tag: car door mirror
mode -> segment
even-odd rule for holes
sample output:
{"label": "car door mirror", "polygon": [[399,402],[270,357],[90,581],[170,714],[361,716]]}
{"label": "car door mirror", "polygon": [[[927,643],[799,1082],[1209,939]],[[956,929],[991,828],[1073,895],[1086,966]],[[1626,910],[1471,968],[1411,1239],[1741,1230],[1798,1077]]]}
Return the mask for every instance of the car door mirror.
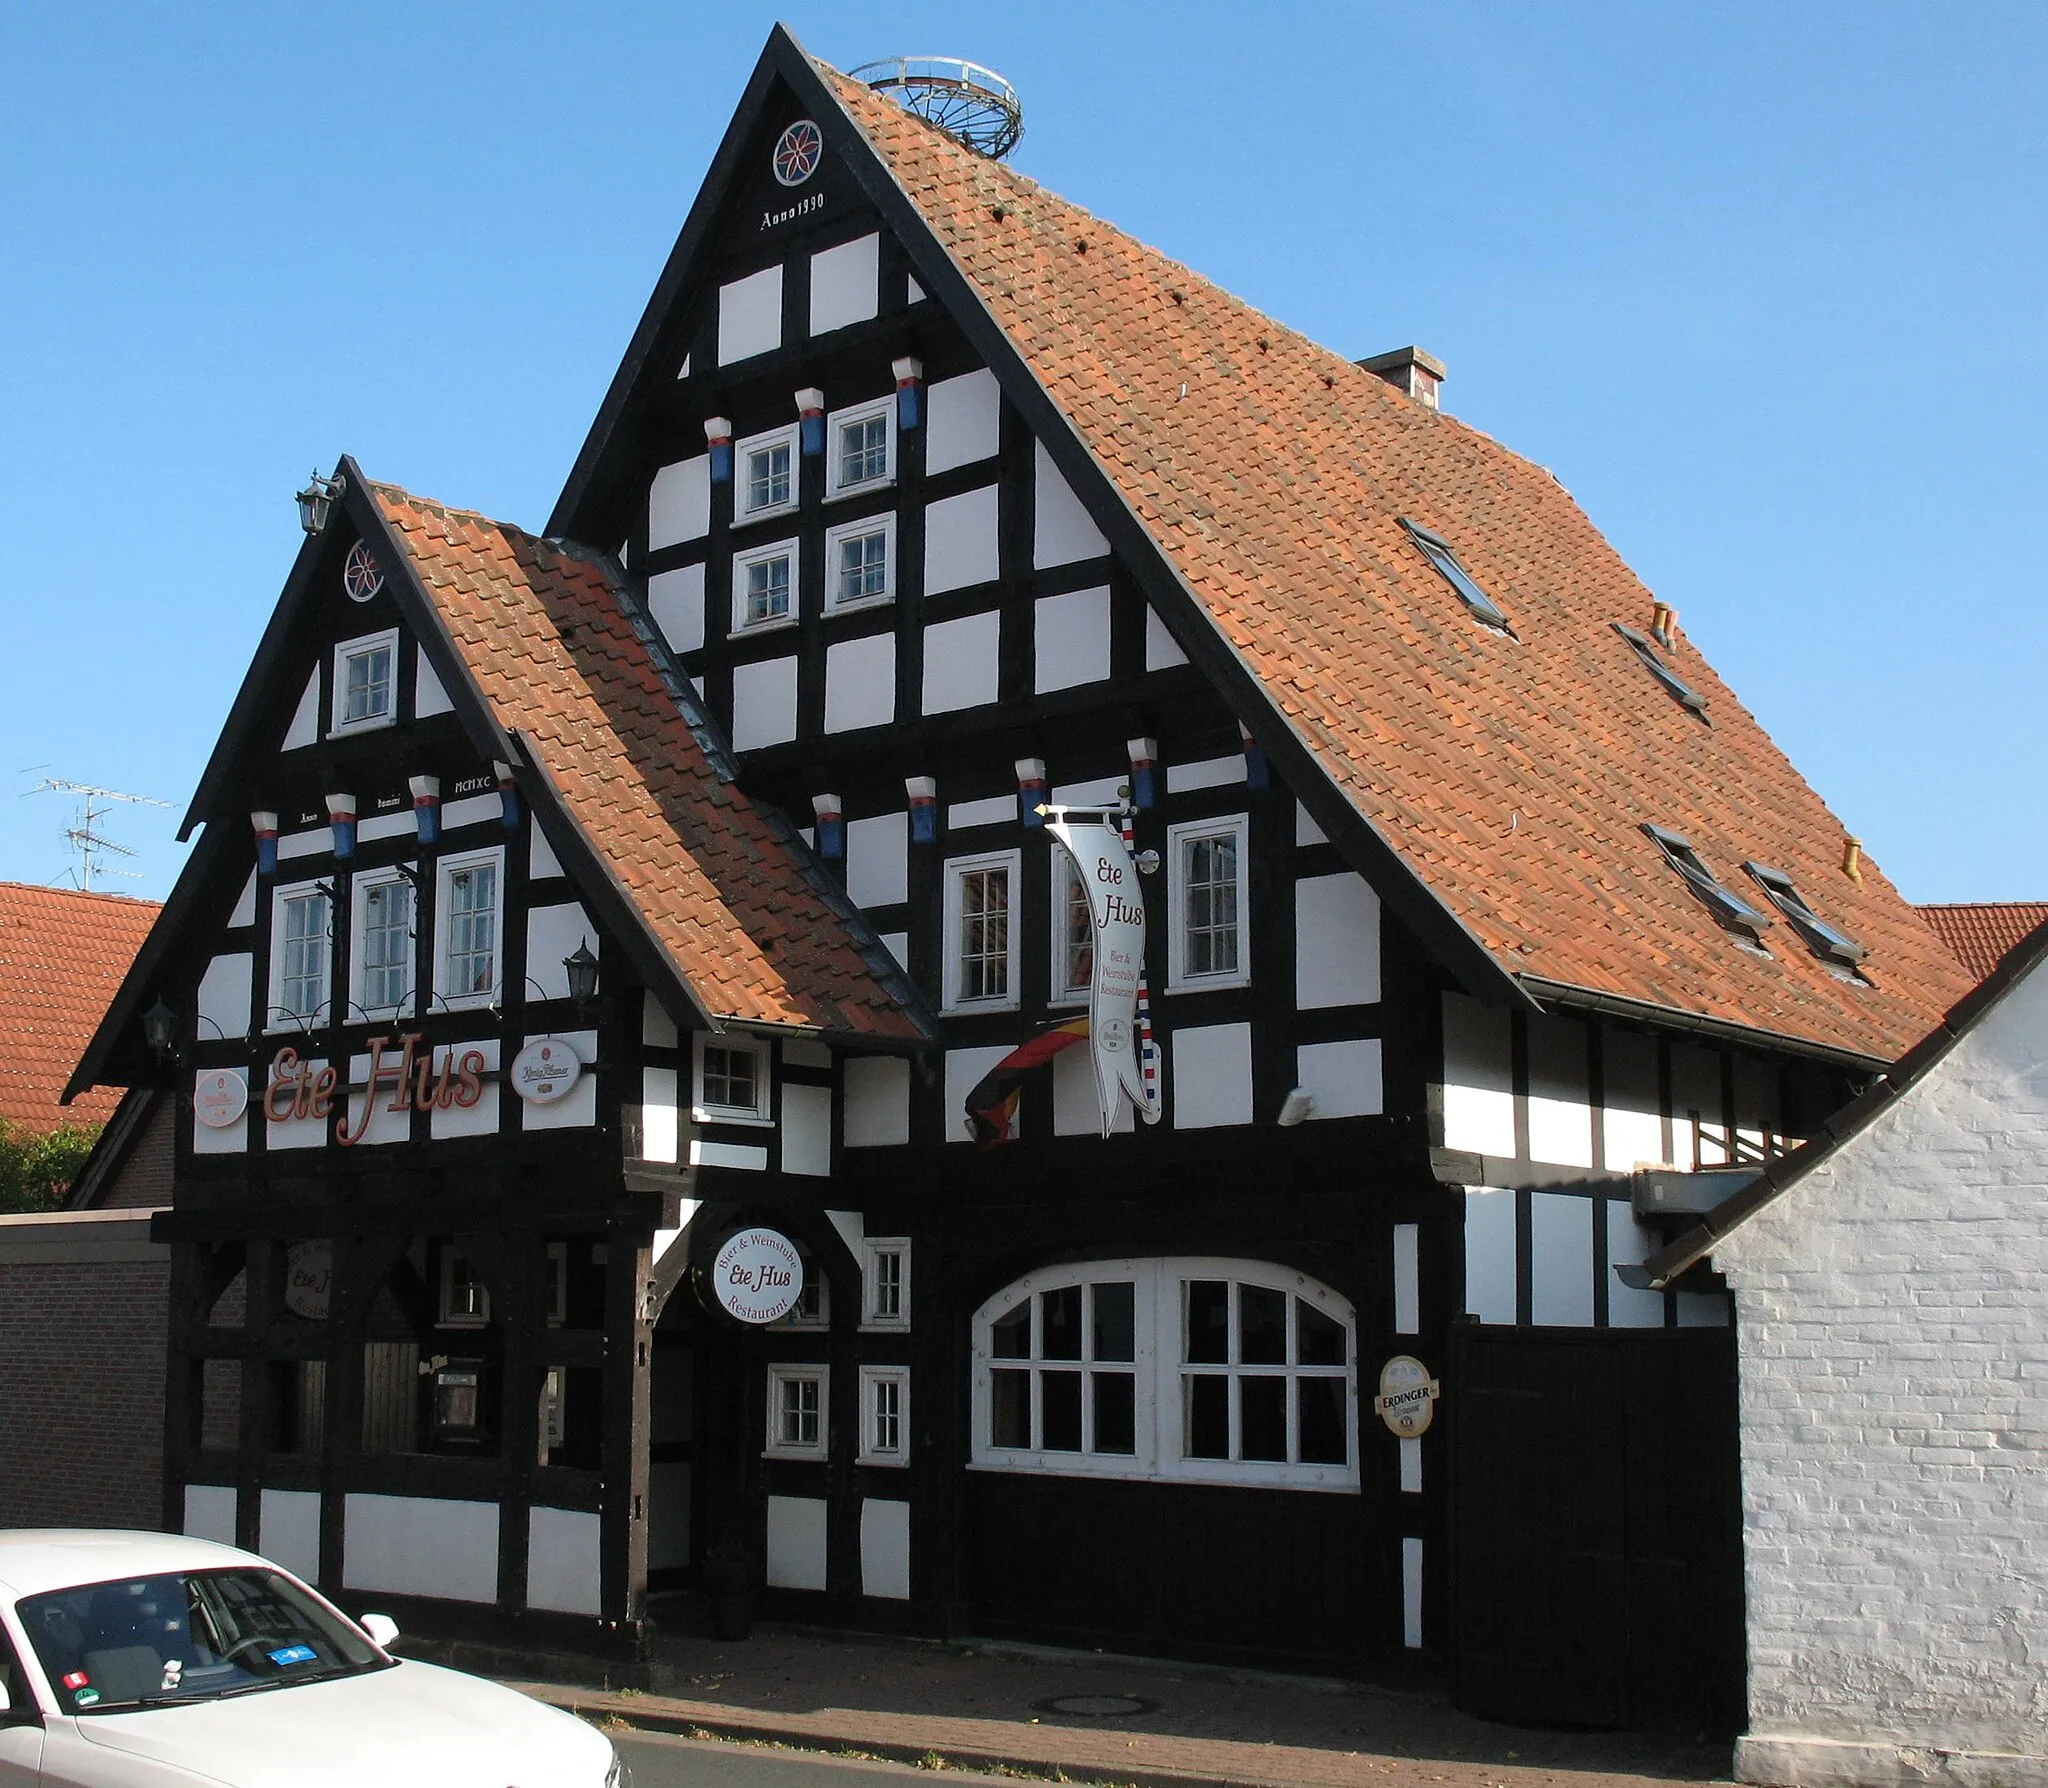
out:
{"label": "car door mirror", "polygon": [[387,1649],[398,1638],[400,1630],[396,1622],[390,1616],[379,1613],[367,1613],[360,1617],[359,1624],[364,1633],[381,1649]]}

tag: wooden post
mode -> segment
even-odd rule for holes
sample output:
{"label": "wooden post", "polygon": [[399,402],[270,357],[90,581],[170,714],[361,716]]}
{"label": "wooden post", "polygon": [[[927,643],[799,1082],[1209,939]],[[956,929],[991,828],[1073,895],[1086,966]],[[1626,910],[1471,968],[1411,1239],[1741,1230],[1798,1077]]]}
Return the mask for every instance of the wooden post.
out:
{"label": "wooden post", "polygon": [[652,1324],[646,1320],[646,1290],[652,1279],[651,1237],[614,1223],[608,1233],[605,1293],[602,1470],[604,1488],[600,1517],[600,1604],[602,1619],[612,1623],[637,1623],[645,1618],[647,1563],[647,1502]]}

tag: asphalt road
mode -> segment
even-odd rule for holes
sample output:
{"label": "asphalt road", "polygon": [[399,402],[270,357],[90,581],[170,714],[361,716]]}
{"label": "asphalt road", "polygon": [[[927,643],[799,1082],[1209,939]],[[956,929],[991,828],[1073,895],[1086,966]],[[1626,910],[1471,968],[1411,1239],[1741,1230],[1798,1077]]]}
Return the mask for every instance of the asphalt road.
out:
{"label": "asphalt road", "polygon": [[[608,1734],[631,1770],[634,1788],[891,1788],[908,1779],[931,1785],[931,1773],[890,1762],[875,1762],[718,1741],[691,1740],[662,1734],[613,1730]],[[999,1779],[948,1770],[943,1780],[957,1788],[978,1784],[998,1784]],[[1017,1788],[1014,1782],[1002,1782],[999,1788]]]}

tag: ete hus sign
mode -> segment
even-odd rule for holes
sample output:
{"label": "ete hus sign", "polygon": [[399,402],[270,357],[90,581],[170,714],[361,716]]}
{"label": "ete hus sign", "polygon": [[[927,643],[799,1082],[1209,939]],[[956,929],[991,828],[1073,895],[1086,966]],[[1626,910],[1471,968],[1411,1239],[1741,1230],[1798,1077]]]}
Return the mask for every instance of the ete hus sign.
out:
{"label": "ete hus sign", "polygon": [[[422,1050],[422,1033],[369,1038],[369,1070],[361,1087],[344,1087],[335,1066],[302,1057],[296,1047],[287,1045],[276,1052],[262,1100],[264,1117],[274,1123],[335,1118],[334,1141],[344,1147],[361,1142],[380,1096],[386,1095],[383,1110],[392,1114],[474,1107],[481,1099],[489,1070],[485,1053],[477,1048],[444,1050],[436,1067],[433,1050]],[[561,1038],[542,1038],[528,1044],[514,1060],[509,1078],[514,1091],[529,1103],[544,1104],[560,1099],[577,1083],[584,1066],[574,1046]],[[195,1091],[195,1107],[203,1122],[222,1126],[241,1114],[231,1109],[239,1076],[207,1075]],[[349,1094],[360,1094],[360,1105],[350,1114]],[[236,1085],[215,1084],[232,1078]]]}
{"label": "ete hus sign", "polygon": [[719,1249],[711,1269],[712,1290],[720,1307],[738,1320],[751,1324],[770,1324],[789,1314],[801,1298],[804,1282],[802,1261],[795,1245],[778,1232],[761,1227],[736,1232]]}

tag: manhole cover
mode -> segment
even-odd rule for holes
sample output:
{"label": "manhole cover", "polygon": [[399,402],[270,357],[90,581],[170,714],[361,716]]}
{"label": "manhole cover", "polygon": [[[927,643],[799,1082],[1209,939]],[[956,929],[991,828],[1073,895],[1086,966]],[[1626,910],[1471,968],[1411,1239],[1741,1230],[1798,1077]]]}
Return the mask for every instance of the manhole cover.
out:
{"label": "manhole cover", "polygon": [[1102,1718],[1135,1715],[1155,1711],[1159,1703],[1137,1697],[1113,1695],[1091,1695],[1083,1694],[1051,1698],[1031,1703],[1039,1711],[1072,1716]]}

